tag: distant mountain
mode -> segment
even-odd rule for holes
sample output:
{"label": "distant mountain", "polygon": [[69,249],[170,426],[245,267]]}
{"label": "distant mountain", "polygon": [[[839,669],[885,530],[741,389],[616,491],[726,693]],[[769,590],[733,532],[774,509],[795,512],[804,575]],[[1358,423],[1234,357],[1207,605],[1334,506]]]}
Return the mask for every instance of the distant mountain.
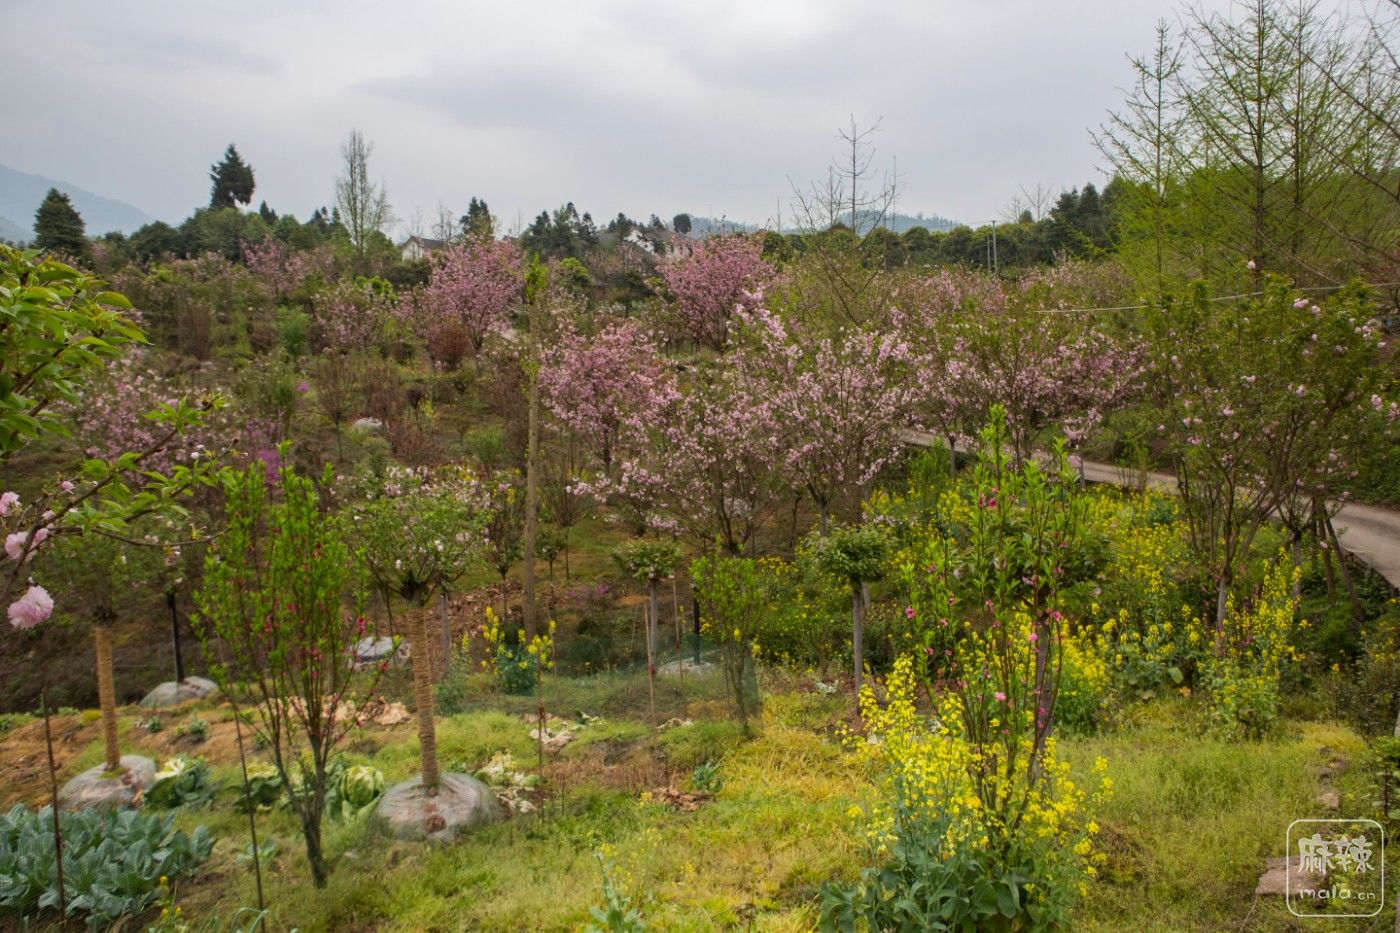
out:
{"label": "distant mountain", "polygon": [[[884,219],[878,224],[900,234],[914,227],[923,227],[932,232],[953,230],[960,222],[936,214],[926,215],[921,212],[915,215],[895,214]],[[692,216],[691,236],[698,237],[719,233],[750,233],[762,229],[762,225],[750,224],[725,218],[712,218],[701,216]],[[796,227],[784,225],[783,233],[800,232]],[[871,224],[871,217],[862,220],[862,230],[868,229]]]}
{"label": "distant mountain", "polygon": [[69,196],[75,208],[82,217],[89,237],[112,231],[131,232],[152,221],[152,217],[138,208],[125,202],[101,196],[69,183],[23,172],[0,165],[0,238],[27,242],[32,236],[34,215],[49,189],[55,188]]}
{"label": "distant mountain", "polygon": [[914,227],[924,227],[931,232],[952,230],[962,223],[936,214],[926,216],[921,212],[915,215],[894,214],[883,225],[889,227],[894,233],[902,233]]}

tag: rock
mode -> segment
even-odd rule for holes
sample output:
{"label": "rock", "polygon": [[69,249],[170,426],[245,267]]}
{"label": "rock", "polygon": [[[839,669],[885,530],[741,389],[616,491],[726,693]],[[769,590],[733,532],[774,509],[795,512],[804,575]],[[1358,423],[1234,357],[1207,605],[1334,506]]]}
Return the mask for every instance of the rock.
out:
{"label": "rock", "polygon": [[404,704],[398,701],[386,704],[382,703],[366,707],[365,715],[372,724],[383,726],[389,726],[401,724],[411,720],[412,716],[407,710]]}
{"label": "rock", "polygon": [[65,810],[79,810],[97,808],[115,808],[139,806],[142,794],[155,780],[156,766],[152,760],[139,755],[127,755],[120,758],[121,770],[114,774],[107,774],[104,765],[99,765],[72,778],[59,790],[59,807]]}
{"label": "rock", "polygon": [[384,428],[384,424],[380,419],[367,417],[363,417],[358,419],[352,423],[351,428],[352,432],[373,434],[382,432]]}
{"label": "rock", "polygon": [[407,642],[402,640],[396,648],[394,638],[386,636],[376,637],[366,637],[357,642],[353,649],[354,665],[356,669],[373,666],[386,661],[392,664],[404,663],[408,655]]}
{"label": "rock", "polygon": [[1260,878],[1256,887],[1256,895],[1265,896],[1285,896],[1290,889],[1315,888],[1324,886],[1325,879],[1320,874],[1302,871],[1300,857],[1275,857],[1266,859],[1266,871]]}
{"label": "rock", "polygon": [[205,678],[192,676],[178,682],[172,681],[160,683],[141,700],[140,706],[144,708],[158,708],[174,706],[187,702],[206,698],[219,690],[216,683]]}
{"label": "rock", "polygon": [[708,662],[702,661],[697,663],[691,658],[683,658],[668,662],[657,667],[657,674],[700,673],[708,672],[713,669],[714,665]]}
{"label": "rock", "polygon": [[421,776],[417,776],[388,788],[374,811],[374,823],[396,839],[453,842],[457,835],[474,827],[502,819],[505,811],[487,784],[467,775],[458,773],[442,773],[437,795],[427,796],[421,783]]}
{"label": "rock", "polygon": [[1334,790],[1326,790],[1321,793],[1315,798],[1315,802],[1319,805],[1331,811],[1336,811],[1340,809],[1340,798],[1338,792]]}

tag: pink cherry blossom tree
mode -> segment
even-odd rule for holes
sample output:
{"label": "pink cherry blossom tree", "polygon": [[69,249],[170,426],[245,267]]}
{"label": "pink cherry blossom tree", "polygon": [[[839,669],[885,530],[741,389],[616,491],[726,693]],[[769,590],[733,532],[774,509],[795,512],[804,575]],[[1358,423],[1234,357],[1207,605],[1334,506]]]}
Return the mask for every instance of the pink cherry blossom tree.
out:
{"label": "pink cherry blossom tree", "polygon": [[698,344],[722,351],[728,339],[731,320],[737,311],[756,307],[761,303],[763,290],[774,279],[775,271],[762,257],[759,240],[741,235],[721,235],[694,242],[678,240],[671,255],[659,268],[665,283],[676,302],[676,310],[681,328],[687,337]]}
{"label": "pink cherry blossom tree", "polygon": [[735,363],[753,385],[762,383],[780,447],[780,465],[794,487],[806,490],[820,510],[823,531],[833,508],[847,501],[859,504],[861,496],[879,472],[902,449],[904,432],[916,423],[921,395],[919,359],[900,336],[855,328],[832,335],[818,334],[763,311],[752,315],[752,330]]}
{"label": "pink cherry blossom tree", "polygon": [[745,373],[725,365],[692,369],[683,380],[656,387],[650,400],[651,407],[634,408],[624,424],[624,445],[628,452],[614,481],[600,489],[644,512],[647,526],[661,533],[684,534],[703,547],[717,545],[733,556],[748,551],[773,499],[777,484],[776,469],[780,461],[779,427],[767,384],[748,381]]}
{"label": "pink cherry blossom tree", "polygon": [[431,280],[418,299],[409,306],[419,336],[431,344],[444,329],[461,329],[475,354],[480,352],[490,334],[506,325],[511,311],[520,303],[524,284],[523,259],[520,249],[513,241],[472,239],[434,254]]}
{"label": "pink cherry blossom tree", "polygon": [[669,373],[656,336],[639,322],[626,320],[606,323],[591,333],[568,321],[563,322],[560,337],[544,351],[539,379],[544,403],[551,415],[580,441],[600,465],[605,475],[612,475],[623,424],[637,413],[648,417],[657,407],[658,398],[669,397]]}
{"label": "pink cherry blossom tree", "polygon": [[321,246],[306,250],[294,250],[277,240],[269,238],[259,243],[243,242],[242,249],[244,263],[250,272],[265,285],[275,301],[282,302],[313,279],[328,281],[333,277],[333,256],[329,247]]}

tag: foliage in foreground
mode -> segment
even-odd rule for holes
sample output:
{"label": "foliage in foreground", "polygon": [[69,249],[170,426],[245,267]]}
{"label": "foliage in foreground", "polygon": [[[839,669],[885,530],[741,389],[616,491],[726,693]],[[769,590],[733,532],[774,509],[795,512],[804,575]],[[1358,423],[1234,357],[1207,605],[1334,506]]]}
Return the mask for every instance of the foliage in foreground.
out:
{"label": "foliage in foreground", "polygon": [[[162,880],[189,873],[209,856],[214,842],[202,825],[192,835],[172,830],[173,817],[160,817],[130,810],[88,810],[62,814],[64,884],[68,916],[86,915],[89,925],[95,928],[125,916],[141,912],[162,897]],[[35,813],[19,805],[0,818],[0,912],[26,917],[59,905],[51,809],[47,807]]]}
{"label": "foliage in foreground", "polygon": [[[867,812],[868,837],[877,865],[865,869],[855,886],[823,888],[822,927],[826,930],[854,930],[862,920],[871,930],[1042,930],[1064,925],[1075,898],[1086,890],[1085,880],[1096,872],[1091,839],[1100,829],[1087,812],[1093,801],[1069,779],[1069,766],[1056,760],[1053,740],[1048,740],[1038,766],[1026,772],[960,734],[955,716],[927,717],[917,709],[913,658],[901,656],[887,683],[888,703],[882,708],[868,686],[861,695],[861,710],[874,741],[856,742],[857,753],[870,757],[880,776],[883,801]],[[1111,784],[1105,776],[1095,798],[1106,797]],[[1021,746],[1022,759],[1030,756],[1028,737]],[[1108,763],[1100,759],[1094,771],[1105,772]]]}

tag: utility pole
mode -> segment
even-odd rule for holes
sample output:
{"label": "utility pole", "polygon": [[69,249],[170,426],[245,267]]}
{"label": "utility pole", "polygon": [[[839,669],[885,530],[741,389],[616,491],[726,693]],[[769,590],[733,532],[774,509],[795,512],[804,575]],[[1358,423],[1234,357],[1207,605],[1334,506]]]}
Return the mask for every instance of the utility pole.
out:
{"label": "utility pole", "polygon": [[999,273],[999,260],[997,248],[996,225],[996,221],[992,219],[991,226],[991,245],[992,267],[994,275]]}

